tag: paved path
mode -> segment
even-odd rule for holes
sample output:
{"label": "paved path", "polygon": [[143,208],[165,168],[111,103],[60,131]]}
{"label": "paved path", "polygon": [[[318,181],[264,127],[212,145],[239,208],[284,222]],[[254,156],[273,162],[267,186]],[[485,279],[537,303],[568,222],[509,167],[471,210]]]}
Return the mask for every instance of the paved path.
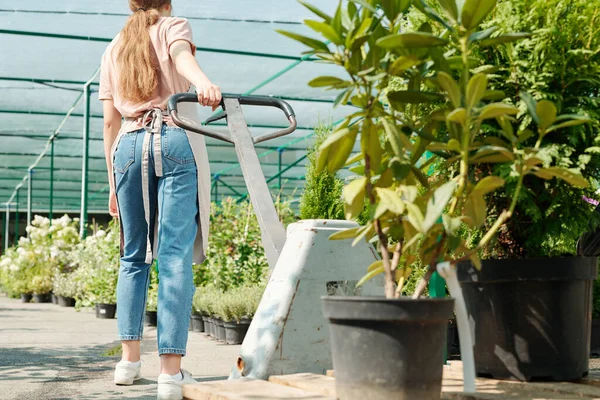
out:
{"label": "paved path", "polygon": [[[94,312],[85,310],[78,312],[71,308],[62,308],[52,304],[24,304],[0,295],[0,400],[45,400],[72,399],[93,400],[130,399],[143,400],[156,398],[156,380],[159,368],[155,328],[145,327],[145,338],[142,343],[143,379],[130,388],[112,385],[112,370],[119,356],[106,356],[106,352],[118,345],[116,338],[116,320],[96,320]],[[184,366],[199,380],[225,379],[238,356],[239,346],[226,346],[207,338],[201,333],[189,332],[188,355],[184,359]]]}

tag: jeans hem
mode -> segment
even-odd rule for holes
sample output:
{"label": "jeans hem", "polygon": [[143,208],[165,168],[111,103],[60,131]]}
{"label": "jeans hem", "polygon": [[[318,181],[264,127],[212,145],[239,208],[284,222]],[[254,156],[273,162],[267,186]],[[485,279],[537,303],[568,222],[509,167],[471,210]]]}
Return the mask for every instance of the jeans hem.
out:
{"label": "jeans hem", "polygon": [[159,355],[161,355],[172,354],[185,356],[186,354],[186,350],[184,349],[171,348],[168,348],[164,349],[159,349]]}
{"label": "jeans hem", "polygon": [[120,337],[119,335],[119,340],[124,341],[135,341],[142,340],[143,338],[143,337],[139,335],[135,336],[129,335],[130,336],[124,335],[126,336],[121,335]]}

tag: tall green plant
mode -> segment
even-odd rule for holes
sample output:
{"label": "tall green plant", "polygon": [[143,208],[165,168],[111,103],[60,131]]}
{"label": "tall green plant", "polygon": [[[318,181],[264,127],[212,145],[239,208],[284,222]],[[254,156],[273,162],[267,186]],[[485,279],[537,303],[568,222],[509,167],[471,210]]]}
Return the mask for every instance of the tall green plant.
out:
{"label": "tall green plant", "polygon": [[315,129],[315,139],[308,151],[308,162],[306,176],[305,188],[300,201],[300,218],[304,220],[313,219],[344,219],[344,203],[342,197],[342,192],[344,184],[342,179],[326,170],[318,170],[317,163],[318,150],[322,143],[331,135],[332,131],[331,126],[320,124]]}
{"label": "tall green plant", "polygon": [[[527,92],[520,92],[521,101],[535,122],[535,131],[519,127],[514,117],[520,113],[515,103],[489,89],[490,69],[472,71],[472,56],[479,49],[528,37],[527,33],[508,33],[492,38],[493,29],[479,30],[479,26],[495,7],[496,0],[439,1],[445,13],[441,16],[421,0],[403,0],[393,1],[371,0],[340,3],[334,15],[328,15],[311,5],[306,5],[318,18],[304,23],[331,43],[282,31],[286,35],[309,46],[309,52],[326,62],[340,66],[346,71],[347,77],[322,76],[310,82],[310,86],[341,90],[336,103],[352,102],[357,108],[321,146],[318,165],[332,173],[349,164],[360,164],[354,170],[358,176],[343,188],[347,215],[356,218],[363,209],[366,200],[373,210],[370,221],[363,227],[336,234],[335,238],[367,239],[378,243],[383,258],[369,267],[366,279],[381,273],[385,274],[385,295],[389,298],[398,297],[411,266],[417,260],[428,266],[428,272],[413,296],[419,297],[438,262],[470,260],[480,268],[479,252],[513,214],[526,176],[532,174],[544,179],[560,178],[571,184],[585,187],[589,184],[580,174],[554,165],[544,165],[541,153],[564,126],[587,123],[588,119],[575,115],[559,115],[555,105],[548,100],[537,101]],[[485,227],[481,239],[471,242],[462,237],[465,228],[480,229],[489,213],[485,196],[504,186],[505,180],[492,172],[486,174],[476,173],[476,166],[499,163],[510,165],[517,182],[514,196],[489,227]],[[401,30],[405,14],[412,5],[426,16],[427,22],[413,30]],[[446,165],[446,173],[430,178],[424,173],[435,161]],[[499,137],[489,138],[481,133],[488,126],[497,128]],[[361,154],[348,160],[357,139],[361,146]],[[393,90],[388,90],[393,76],[402,83]],[[426,161],[422,158],[426,151],[436,154]]]}
{"label": "tall green plant", "polygon": [[[600,79],[600,10],[597,3],[584,0],[506,0],[500,2],[492,17],[484,26],[497,28],[493,36],[517,30],[530,30],[535,34],[516,43],[509,43],[483,49],[474,54],[480,65],[497,65],[490,79],[490,86],[495,90],[504,92],[509,99],[517,100],[520,88],[529,88],[535,99],[550,99],[564,114],[588,114],[592,123],[565,127],[552,136],[552,142],[540,156],[546,164],[556,164],[576,171],[597,184],[600,176]],[[486,249],[485,255],[489,257],[526,257],[574,254],[578,237],[588,228],[591,209],[582,199],[582,195],[591,196],[593,188],[574,190],[561,181],[546,181],[530,175],[515,207],[515,216],[500,233],[497,241]],[[491,210],[500,209],[514,194],[517,181],[508,166],[496,166],[496,173],[507,180],[505,191],[499,191],[489,198]],[[529,117],[522,120],[523,127],[535,128],[535,121]]]}

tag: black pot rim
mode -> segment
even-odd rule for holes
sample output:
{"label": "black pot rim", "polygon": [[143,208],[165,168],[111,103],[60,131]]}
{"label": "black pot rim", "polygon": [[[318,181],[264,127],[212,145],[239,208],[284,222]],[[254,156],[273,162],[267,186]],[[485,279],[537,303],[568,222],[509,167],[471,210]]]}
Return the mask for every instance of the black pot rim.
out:
{"label": "black pot rim", "polygon": [[597,258],[593,257],[550,257],[544,258],[504,259],[482,260],[482,268],[479,272],[470,261],[459,263],[457,267],[458,280],[462,283],[503,282],[526,281],[580,280],[592,280],[596,278],[598,271]]}
{"label": "black pot rim", "polygon": [[233,329],[239,327],[245,327],[250,325],[250,322],[243,322],[239,323],[235,321],[231,321],[233,322],[224,322],[224,327],[227,328]]}
{"label": "black pot rim", "polygon": [[322,296],[323,316],[331,321],[349,320],[354,321],[407,321],[436,321],[446,323],[448,319],[452,317],[454,308],[454,299],[448,297],[444,298],[425,298],[413,299],[409,298],[391,299],[375,296]]}

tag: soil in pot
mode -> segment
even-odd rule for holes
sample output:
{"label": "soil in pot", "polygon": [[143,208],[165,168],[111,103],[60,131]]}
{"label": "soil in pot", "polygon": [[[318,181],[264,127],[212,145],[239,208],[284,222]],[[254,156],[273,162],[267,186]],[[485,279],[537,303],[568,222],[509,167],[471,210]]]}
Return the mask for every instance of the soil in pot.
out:
{"label": "soil in pot", "polygon": [[215,319],[216,333],[215,331],[217,340],[224,342],[226,341],[226,331],[224,326],[224,322],[220,319]]}
{"label": "soil in pot", "polygon": [[484,261],[480,272],[468,263],[459,264],[458,274],[470,319],[474,320],[474,347],[476,371],[479,376],[526,381],[570,381],[580,379],[588,374],[591,326],[592,286],[597,273],[597,260],[593,258],[573,257],[563,258],[496,260]]}
{"label": "soil in pot", "polygon": [[64,307],[73,307],[75,306],[76,300],[73,298],[61,296],[58,296],[58,302],[59,306]]}
{"label": "soil in pot", "polygon": [[225,322],[224,327],[226,331],[226,343],[232,345],[242,344],[246,334],[250,325],[250,321],[241,321],[239,322],[234,321],[230,322]]}
{"label": "soil in pot", "polygon": [[201,315],[199,314],[192,314],[191,318],[192,326],[192,330],[195,332],[204,332],[205,329],[203,320]]}
{"label": "soil in pot", "polygon": [[596,357],[600,357],[600,319],[594,319],[596,320],[592,320],[591,337],[591,347],[590,345],[591,352],[590,350],[591,355],[595,356]]}
{"label": "soil in pot", "polygon": [[452,318],[454,301],[450,298],[438,299],[407,299],[389,300],[378,297],[342,297],[332,296],[323,298],[323,309],[325,318],[329,321],[333,365],[336,375],[336,387],[337,395],[340,400],[385,400],[440,399],[444,354],[448,320]]}
{"label": "soil in pot", "polygon": [[23,303],[27,303],[31,302],[33,296],[31,295],[33,294],[21,294],[20,296],[22,304]]}
{"label": "soil in pot", "polygon": [[115,318],[116,310],[116,305],[112,304],[96,304],[96,317],[102,319],[113,319]]}
{"label": "soil in pot", "polygon": [[51,297],[49,293],[39,294],[35,294],[34,292],[33,297],[33,302],[36,303],[50,303],[51,301]]}
{"label": "soil in pot", "polygon": [[155,311],[146,311],[145,316],[145,324],[148,326],[157,326],[157,312]]}

